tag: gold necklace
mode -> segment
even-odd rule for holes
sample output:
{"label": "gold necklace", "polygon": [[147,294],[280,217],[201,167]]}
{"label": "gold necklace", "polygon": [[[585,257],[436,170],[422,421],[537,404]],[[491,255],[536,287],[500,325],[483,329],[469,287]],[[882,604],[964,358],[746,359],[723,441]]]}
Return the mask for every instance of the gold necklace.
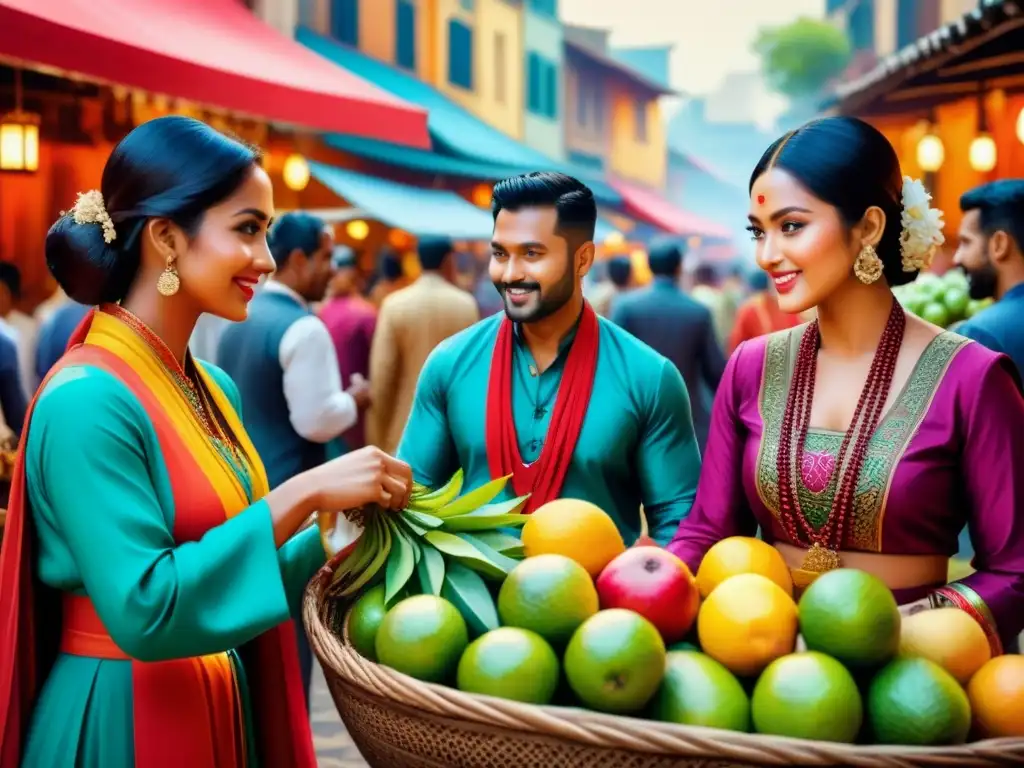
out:
{"label": "gold necklace", "polygon": [[[204,388],[189,376],[160,337],[134,314],[118,304],[103,305],[102,310],[124,323],[144,341],[167,372],[216,449],[236,473],[248,497],[252,498],[252,479],[248,464],[235,440],[230,438],[223,429],[215,415],[214,407]],[[186,362],[191,359],[190,353],[186,352]]]}

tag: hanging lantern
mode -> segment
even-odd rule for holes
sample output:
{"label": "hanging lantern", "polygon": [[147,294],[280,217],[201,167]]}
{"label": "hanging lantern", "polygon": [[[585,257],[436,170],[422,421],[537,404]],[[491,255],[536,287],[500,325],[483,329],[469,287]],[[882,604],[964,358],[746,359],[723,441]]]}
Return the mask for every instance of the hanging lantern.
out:
{"label": "hanging lantern", "polygon": [[923,171],[930,173],[938,171],[944,162],[945,156],[944,146],[940,138],[931,132],[921,137],[918,143],[916,153],[917,162]]}
{"label": "hanging lantern", "polygon": [[365,240],[369,233],[369,226],[367,222],[361,219],[358,219],[347,222],[345,229],[346,233],[351,239],[358,241]]}
{"label": "hanging lantern", "polygon": [[34,172],[38,170],[39,160],[39,116],[17,110],[4,116],[0,124],[0,171],[9,172]]}
{"label": "hanging lantern", "polygon": [[1018,115],[1016,123],[1016,135],[1018,139],[1021,143],[1024,143],[1024,108],[1022,108]]}
{"label": "hanging lantern", "polygon": [[997,148],[994,140],[988,133],[983,133],[976,137],[972,142],[969,148],[969,162],[972,169],[978,172],[985,173],[990,171],[995,167],[997,159]]}
{"label": "hanging lantern", "polygon": [[305,158],[301,154],[295,153],[289,156],[285,161],[282,174],[285,185],[291,190],[298,192],[304,190],[308,184],[310,179],[310,171],[309,166]]}
{"label": "hanging lantern", "polygon": [[22,87],[21,70],[15,70],[15,109],[0,120],[0,171],[33,173],[39,169],[39,132],[40,120],[39,115],[24,111],[22,107]]}

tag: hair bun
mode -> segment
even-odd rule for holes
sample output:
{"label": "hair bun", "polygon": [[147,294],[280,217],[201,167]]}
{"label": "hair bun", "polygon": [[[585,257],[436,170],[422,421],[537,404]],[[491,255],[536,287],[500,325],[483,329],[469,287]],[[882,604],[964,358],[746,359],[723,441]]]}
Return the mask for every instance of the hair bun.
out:
{"label": "hair bun", "polygon": [[105,240],[103,227],[97,223],[76,224],[71,213],[60,216],[50,229],[45,240],[45,257],[48,268],[67,295],[75,301],[87,305],[119,301],[124,298],[138,268],[137,258],[116,248],[117,241],[109,245]]}

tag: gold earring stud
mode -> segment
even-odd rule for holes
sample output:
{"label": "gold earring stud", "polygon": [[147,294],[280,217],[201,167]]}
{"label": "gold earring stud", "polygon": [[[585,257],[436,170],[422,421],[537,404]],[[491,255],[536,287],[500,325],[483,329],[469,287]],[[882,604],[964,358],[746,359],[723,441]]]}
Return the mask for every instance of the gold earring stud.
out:
{"label": "gold earring stud", "polygon": [[160,294],[165,297],[170,297],[176,294],[180,288],[180,279],[174,263],[174,258],[168,258],[165,269],[158,278],[157,285],[157,289]]}
{"label": "gold earring stud", "polygon": [[877,253],[872,245],[865,244],[855,260],[853,270],[856,277],[863,283],[869,285],[875,283],[883,275],[883,264]]}

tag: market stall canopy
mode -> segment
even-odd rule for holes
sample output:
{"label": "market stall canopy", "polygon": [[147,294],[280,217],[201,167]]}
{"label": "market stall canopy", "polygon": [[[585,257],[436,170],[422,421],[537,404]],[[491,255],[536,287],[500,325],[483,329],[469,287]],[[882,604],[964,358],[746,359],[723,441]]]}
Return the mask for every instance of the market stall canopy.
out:
{"label": "market stall canopy", "polygon": [[618,204],[620,197],[599,173],[562,161],[555,160],[505,134],[481,120],[430,85],[409,74],[305,28],[300,28],[295,35],[298,41],[341,67],[373,82],[394,95],[429,111],[429,130],[437,151],[412,153],[387,146],[387,137],[377,137],[377,141],[354,141],[349,137],[332,137],[328,141],[337,148],[381,162],[423,172],[464,176],[468,178],[495,179],[530,171],[545,170],[560,171],[580,179],[590,187],[599,201],[612,205]]}
{"label": "market stall canopy", "polygon": [[366,212],[367,216],[417,236],[444,236],[457,240],[476,240],[489,239],[492,231],[491,212],[473,205],[452,191],[419,188],[366,175],[317,162],[310,162],[310,172],[315,179],[350,204]]}
{"label": "market stall canopy", "polygon": [[821,106],[847,115],[876,116],[930,107],[976,94],[982,82],[988,88],[1019,87],[1024,75],[1024,4],[1017,0],[980,0],[976,6],[958,18],[879,61],[875,67],[861,77],[839,85],[833,98]]}
{"label": "market stall canopy", "polygon": [[320,57],[267,25],[235,0],[0,0],[0,51],[4,56],[108,83],[137,88],[252,117],[327,131],[374,136],[397,144],[428,147],[427,113]]}
{"label": "market stall canopy", "polygon": [[654,191],[616,179],[613,184],[624,200],[624,207],[628,213],[652,224],[670,234],[686,237],[696,236],[704,239],[716,241],[727,241],[732,239],[732,234],[727,228],[679,208]]}

